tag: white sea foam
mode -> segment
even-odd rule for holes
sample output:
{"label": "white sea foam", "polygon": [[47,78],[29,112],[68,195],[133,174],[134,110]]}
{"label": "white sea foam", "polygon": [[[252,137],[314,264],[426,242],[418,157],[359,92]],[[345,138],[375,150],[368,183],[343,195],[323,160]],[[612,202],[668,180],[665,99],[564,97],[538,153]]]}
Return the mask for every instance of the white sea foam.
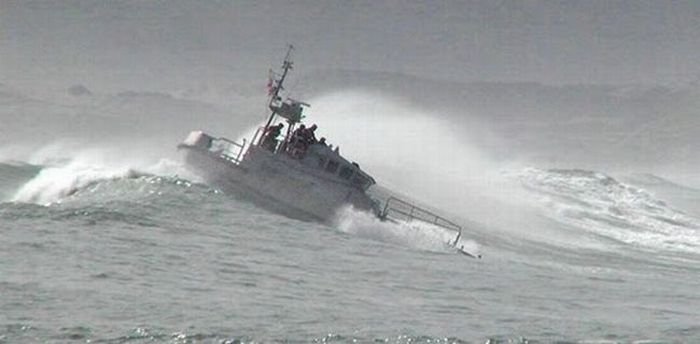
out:
{"label": "white sea foam", "polygon": [[29,159],[32,164],[43,166],[40,172],[17,190],[11,200],[15,202],[32,203],[44,205],[60,202],[77,191],[99,181],[123,178],[130,178],[146,175],[180,176],[194,181],[198,180],[196,176],[190,172],[180,163],[165,158],[153,159],[144,156],[140,157],[126,148],[94,148],[75,150],[75,145],[68,145],[63,143],[50,145],[39,150]]}
{"label": "white sea foam", "polygon": [[33,203],[47,205],[60,200],[74,193],[79,189],[99,180],[130,177],[136,173],[132,169],[126,168],[106,169],[108,168],[86,165],[82,162],[76,161],[60,167],[49,167],[42,169],[37,176],[22,186],[16,193],[12,200],[16,202]]}
{"label": "white sea foam", "polygon": [[[539,225],[540,221],[530,204],[531,198],[516,181],[503,174],[503,170],[518,169],[520,164],[495,160],[471,140],[455,123],[428,109],[419,108],[397,98],[359,90],[353,90],[327,94],[311,100],[307,121],[311,123],[318,121],[319,127],[316,135],[326,137],[329,143],[339,146],[342,154],[350,159],[359,162],[363,169],[373,175],[379,184],[437,209],[440,214],[451,219],[457,217],[485,224],[489,231],[502,231],[518,237],[528,237],[537,240],[556,241],[563,244],[572,242],[571,237]],[[488,133],[488,127],[471,118],[467,108],[462,117],[473,126],[469,129]],[[471,229],[465,233],[465,238],[474,237]]]}
{"label": "white sea foam", "polygon": [[[376,240],[398,244],[418,249],[439,252],[449,252],[455,250],[449,245],[456,239],[456,233],[428,223],[418,221],[408,222],[400,222],[382,221],[368,212],[358,211],[350,207],[344,207],[338,211],[335,224],[338,229],[344,232]],[[478,245],[472,241],[465,239],[459,241],[457,245],[463,245],[468,252],[478,252]]]}
{"label": "white sea foam", "polygon": [[700,253],[700,220],[675,209],[643,189],[620,182],[608,176],[598,172],[579,170],[550,170],[528,169],[521,172],[519,177],[525,187],[533,191],[542,206],[542,213],[555,220],[587,232],[592,233],[643,249],[679,251],[693,253]]}

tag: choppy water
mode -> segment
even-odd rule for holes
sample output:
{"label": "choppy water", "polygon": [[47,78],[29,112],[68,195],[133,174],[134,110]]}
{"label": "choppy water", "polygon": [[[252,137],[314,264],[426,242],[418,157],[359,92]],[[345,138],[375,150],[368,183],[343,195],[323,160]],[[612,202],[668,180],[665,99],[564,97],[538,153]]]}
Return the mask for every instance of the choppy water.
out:
{"label": "choppy water", "polygon": [[[0,1],[0,343],[390,343],[394,344],[510,343],[700,343],[700,84],[698,80],[698,1],[578,1],[473,1],[465,2],[405,1],[275,1]],[[295,43],[294,67],[284,85],[285,95],[312,104],[304,109],[305,122],[318,124],[318,134],[373,176],[382,187],[429,206],[465,228],[461,244],[484,259],[469,259],[444,245],[450,235],[430,225],[380,223],[366,215],[343,209],[333,224],[304,223],[271,213],[207,184],[181,164],[175,147],[191,130],[201,129],[215,136],[249,139],[266,116],[268,68],[277,68],[286,51],[285,43]]]}
{"label": "choppy water", "polygon": [[[622,342],[667,343],[700,341],[700,224],[697,207],[676,208],[673,197],[661,200],[656,194],[676,195],[686,204],[700,204],[700,191],[645,176],[624,183],[602,173],[590,171],[525,169],[508,175],[522,185],[536,211],[522,219],[522,228],[511,228],[465,219],[467,240],[485,256],[482,260],[467,259],[440,245],[440,234],[413,228],[382,224],[356,213],[345,212],[336,226],[299,222],[266,211],[187,178],[129,170],[106,170],[66,163],[49,166],[36,166],[23,163],[0,163],[0,188],[5,201],[0,204],[0,342],[216,343],[221,342],[313,342],[334,343],[379,342],[397,343]],[[41,182],[50,173],[53,183]]]}

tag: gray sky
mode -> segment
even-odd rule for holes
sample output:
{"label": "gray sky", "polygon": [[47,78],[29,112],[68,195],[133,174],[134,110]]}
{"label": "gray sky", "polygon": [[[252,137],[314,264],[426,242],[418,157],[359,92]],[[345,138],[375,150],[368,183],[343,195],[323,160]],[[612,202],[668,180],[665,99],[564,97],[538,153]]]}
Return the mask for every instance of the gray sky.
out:
{"label": "gray sky", "polygon": [[[66,96],[68,87],[81,83],[98,95],[127,91],[160,91],[174,96],[118,96],[74,116],[74,110],[41,105],[5,109],[5,141],[11,142],[9,135],[33,138],[36,122],[49,134],[60,137],[77,131],[97,136],[121,125],[131,136],[146,137],[157,135],[168,149],[193,127],[241,129],[234,114],[253,122],[263,111],[268,68],[279,66],[288,43],[295,43],[297,69],[287,86],[294,91],[305,76],[314,77],[312,85],[323,90],[338,84],[346,86],[380,85],[379,89],[409,100],[429,116],[454,119],[460,135],[499,160],[520,159],[540,165],[601,169],[600,165],[657,167],[697,174],[698,95],[700,76],[700,2],[662,1],[335,1],[0,1],[0,95],[18,93],[42,99],[44,94]],[[346,113],[339,112],[340,120],[367,109],[374,102],[394,102],[386,99],[356,97]],[[531,84],[465,85],[441,80],[540,82],[554,87]],[[664,88],[627,86],[638,83],[655,84],[682,83],[696,81],[693,87]],[[622,87],[558,87],[559,84],[626,84]],[[300,94],[317,111],[324,103]],[[375,117],[384,116],[394,108],[376,110]],[[183,103],[178,100],[204,101],[208,104]],[[334,122],[324,113],[325,128]],[[406,109],[397,107],[396,114],[405,115]],[[329,69],[345,70],[334,75]]]}
{"label": "gray sky", "polygon": [[327,68],[390,71],[450,80],[533,81],[548,83],[664,83],[697,80],[700,75],[700,1],[382,1],[66,1],[3,1],[0,5],[0,77],[7,83],[83,82],[89,84],[101,83],[126,87],[159,88],[204,80],[239,81],[257,78],[282,56],[286,42],[295,43],[304,69]]}

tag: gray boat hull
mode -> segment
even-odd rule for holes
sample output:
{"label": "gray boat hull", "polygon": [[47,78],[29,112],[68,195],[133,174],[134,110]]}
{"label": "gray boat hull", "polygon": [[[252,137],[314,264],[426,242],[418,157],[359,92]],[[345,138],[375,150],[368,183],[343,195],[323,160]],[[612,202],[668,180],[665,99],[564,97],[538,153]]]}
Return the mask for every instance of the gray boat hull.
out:
{"label": "gray boat hull", "polygon": [[330,222],[336,217],[339,209],[348,205],[359,210],[374,211],[376,206],[374,201],[360,189],[325,178],[315,171],[311,171],[299,161],[280,154],[274,154],[256,146],[251,146],[239,162],[210,150],[194,145],[183,144],[178,147],[185,153],[185,162],[204,178],[206,182],[226,193],[232,194],[251,201],[257,205],[274,212],[297,219]]}

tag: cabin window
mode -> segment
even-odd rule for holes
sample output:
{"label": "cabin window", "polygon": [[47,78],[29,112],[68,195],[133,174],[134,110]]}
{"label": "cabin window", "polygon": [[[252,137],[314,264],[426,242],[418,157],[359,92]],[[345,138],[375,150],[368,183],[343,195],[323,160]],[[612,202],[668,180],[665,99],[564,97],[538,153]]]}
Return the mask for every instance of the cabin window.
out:
{"label": "cabin window", "polygon": [[361,187],[359,188],[365,189],[370,186],[369,185],[370,181],[366,178],[360,174],[356,174],[352,180],[351,183],[356,186]]}
{"label": "cabin window", "polygon": [[331,159],[325,169],[327,173],[332,173],[334,174],[338,170],[339,164],[337,161],[332,160]]}
{"label": "cabin window", "polygon": [[341,168],[339,175],[342,179],[350,179],[353,173],[353,170],[350,168],[346,166],[342,167],[344,168]]}

